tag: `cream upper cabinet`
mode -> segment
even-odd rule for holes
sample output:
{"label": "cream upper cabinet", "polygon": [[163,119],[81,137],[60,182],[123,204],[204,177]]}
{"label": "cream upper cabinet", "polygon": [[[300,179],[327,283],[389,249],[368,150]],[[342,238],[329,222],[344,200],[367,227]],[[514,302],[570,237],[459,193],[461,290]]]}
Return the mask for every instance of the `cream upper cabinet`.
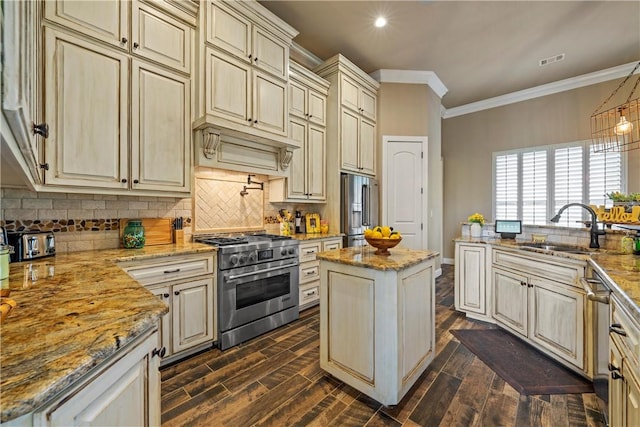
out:
{"label": "cream upper cabinet", "polygon": [[188,74],[191,72],[191,47],[192,31],[190,27],[184,23],[167,15],[148,5],[134,0],[132,4],[132,33],[131,52],[136,55]]}
{"label": "cream upper cabinet", "polygon": [[[8,127],[2,129],[3,135],[8,129],[14,138],[4,137],[4,141],[15,141],[17,151],[21,153],[25,161],[29,178],[34,184],[42,183],[41,163],[39,144],[40,138],[35,131],[35,124],[42,125],[40,121],[42,96],[39,74],[39,54],[41,46],[38,14],[41,3],[33,1],[9,1],[3,3],[2,10],[3,18],[2,29],[2,53],[3,57],[1,77],[2,81],[2,111]],[[48,132],[43,124],[39,134],[47,137]]]}
{"label": "cream upper cabinet", "polygon": [[95,44],[66,33],[45,27],[45,115],[50,129],[45,148],[45,161],[48,165],[45,175],[45,184],[127,189],[128,185],[128,170],[129,70],[128,59],[125,54]]}
{"label": "cream upper cabinet", "polygon": [[149,5],[136,0],[131,2],[115,1],[84,1],[50,0],[44,2],[46,19],[131,53],[187,73],[191,71],[191,27]]}
{"label": "cream upper cabinet", "polygon": [[190,187],[190,111],[189,107],[190,91],[190,80],[183,76],[133,59],[132,66],[132,96],[131,103],[132,109],[131,166],[132,188],[136,189],[170,191],[188,191]]}
{"label": "cream upper cabinet", "polygon": [[288,177],[272,181],[273,186],[270,195],[271,202],[281,202],[289,200],[313,202],[324,202],[326,198],[326,129],[324,125],[326,114],[326,98],[330,84],[296,63],[291,63],[290,74],[291,78],[288,89],[289,111],[289,131],[288,136],[299,144],[300,148],[293,150]]}
{"label": "cream upper cabinet", "polygon": [[192,28],[185,22],[170,15],[167,10],[184,18],[183,13],[172,9],[169,3],[121,2],[79,2],[58,0],[45,3],[44,93],[45,97],[44,117],[49,125],[50,138],[45,142],[45,172],[44,181],[45,185],[108,189],[153,194],[158,192],[183,194],[190,192],[191,154],[191,88],[190,84]]}
{"label": "cream upper cabinet", "polygon": [[124,50],[128,50],[130,43],[130,3],[119,1],[82,1],[50,0],[44,2],[44,17],[49,20]]}
{"label": "cream upper cabinet", "polygon": [[256,25],[249,19],[222,2],[210,2],[208,9],[208,15],[206,36],[208,42],[233,55],[246,63],[250,63],[260,69],[283,79],[288,78],[289,45],[272,36],[268,32]]}
{"label": "cream upper cabinet", "polygon": [[206,48],[205,82],[206,94],[206,114],[211,114],[236,123],[282,135],[287,135],[286,122],[288,115],[286,111],[288,103],[287,101],[286,84],[268,75],[255,70],[249,65],[235,58],[220,51],[210,48]]}
{"label": "cream upper cabinet", "polygon": [[355,80],[343,74],[340,81],[341,95],[341,102],[343,106],[349,108],[374,121],[376,120],[377,109],[377,95],[356,82]]}
{"label": "cream upper cabinet", "polygon": [[372,176],[376,175],[377,152],[378,146],[376,139],[377,91],[379,84],[340,54],[323,63],[314,70],[318,75],[328,80],[331,84],[327,101],[327,139],[332,144],[338,144],[340,156],[340,171],[351,172]]}

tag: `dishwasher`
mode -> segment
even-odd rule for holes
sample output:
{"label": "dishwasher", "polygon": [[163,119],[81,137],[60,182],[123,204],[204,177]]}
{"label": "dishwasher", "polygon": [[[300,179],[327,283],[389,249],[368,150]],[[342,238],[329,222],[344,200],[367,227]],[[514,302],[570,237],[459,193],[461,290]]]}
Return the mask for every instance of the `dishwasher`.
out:
{"label": "dishwasher", "polygon": [[608,384],[610,372],[608,367],[609,355],[609,328],[610,316],[609,299],[611,291],[597,271],[591,270],[590,278],[580,278],[581,284],[585,291],[595,319],[593,323],[594,349],[594,367],[593,384],[595,393],[601,406],[601,410],[605,417],[605,420],[608,424]]}

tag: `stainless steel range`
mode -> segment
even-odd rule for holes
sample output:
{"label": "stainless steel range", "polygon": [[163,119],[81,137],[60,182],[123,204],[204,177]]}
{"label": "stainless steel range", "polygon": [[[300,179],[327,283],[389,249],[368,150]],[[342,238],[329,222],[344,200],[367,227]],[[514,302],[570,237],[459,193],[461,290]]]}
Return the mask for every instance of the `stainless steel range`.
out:
{"label": "stainless steel range", "polygon": [[266,234],[254,234],[238,236],[222,236],[202,235],[195,237],[195,241],[218,246],[218,346],[223,350],[297,319],[299,314],[298,301],[299,264],[298,259],[298,241],[289,237]]}

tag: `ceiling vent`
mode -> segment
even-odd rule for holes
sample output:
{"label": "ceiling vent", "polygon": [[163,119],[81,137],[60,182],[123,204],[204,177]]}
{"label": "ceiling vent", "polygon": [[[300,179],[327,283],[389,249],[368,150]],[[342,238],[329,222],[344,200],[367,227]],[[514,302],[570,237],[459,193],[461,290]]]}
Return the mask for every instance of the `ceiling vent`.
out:
{"label": "ceiling vent", "polygon": [[563,52],[562,54],[558,54],[550,57],[539,60],[539,66],[544,66],[548,65],[552,63],[561,61],[565,59],[565,55]]}

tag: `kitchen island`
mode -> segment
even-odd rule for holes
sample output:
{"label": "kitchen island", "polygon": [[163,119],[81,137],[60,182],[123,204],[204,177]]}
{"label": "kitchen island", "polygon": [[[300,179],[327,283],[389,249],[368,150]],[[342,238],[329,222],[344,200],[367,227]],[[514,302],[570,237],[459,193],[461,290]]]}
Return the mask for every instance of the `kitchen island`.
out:
{"label": "kitchen island", "polygon": [[[38,425],[44,422],[40,417],[50,417],[54,421],[64,405],[50,408],[50,412],[43,411],[64,396],[73,396],[97,398],[91,392],[91,387],[100,381],[87,382],[106,372],[120,371],[119,367],[123,362],[132,367],[128,383],[136,385],[149,380],[150,394],[156,393],[157,402],[145,402],[158,410],[154,417],[148,420],[150,424],[159,424],[159,383],[157,370],[158,358],[152,355],[158,344],[157,330],[160,317],[167,312],[167,306],[119,267],[116,263],[214,251],[210,245],[187,243],[183,244],[154,246],[131,250],[120,249],[62,254],[29,262],[11,263],[9,279],[2,282],[3,294],[16,301],[16,305],[2,324],[0,335],[0,390],[1,424]],[[122,414],[131,422],[136,422],[131,414]],[[79,384],[89,385],[77,394]],[[127,407],[139,403],[129,398]],[[88,408],[91,402],[78,404]],[[66,419],[58,423],[66,425]]]}
{"label": "kitchen island", "polygon": [[418,251],[400,248],[390,250],[391,256],[374,255],[375,249],[368,246],[332,250],[317,254],[320,264],[320,367],[335,377],[385,405],[396,405],[435,357],[435,260],[440,254],[434,251]]}

